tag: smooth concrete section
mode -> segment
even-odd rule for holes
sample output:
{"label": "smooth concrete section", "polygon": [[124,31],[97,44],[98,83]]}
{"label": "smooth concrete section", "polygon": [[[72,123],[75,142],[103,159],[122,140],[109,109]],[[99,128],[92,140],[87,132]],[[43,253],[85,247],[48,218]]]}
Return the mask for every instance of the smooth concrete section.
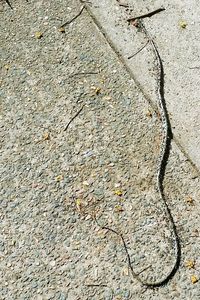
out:
{"label": "smooth concrete section", "polygon": [[[134,17],[149,12],[164,6],[165,11],[143,20],[146,28],[156,43],[164,65],[165,75],[165,96],[174,136],[185,151],[194,164],[200,169],[200,103],[199,99],[200,77],[200,3],[194,0],[188,1],[184,0],[166,1],[139,0],[135,1],[131,0],[123,0],[119,1],[113,0],[91,0],[89,6],[90,10],[97,20],[115,48],[123,58],[147,96],[155,103],[157,98],[156,91],[157,82],[156,76],[155,57],[149,44],[140,52],[131,59],[127,58],[139,50],[147,41],[144,34],[132,25],[128,25],[127,18]],[[128,4],[129,8],[118,5],[120,4]]]}

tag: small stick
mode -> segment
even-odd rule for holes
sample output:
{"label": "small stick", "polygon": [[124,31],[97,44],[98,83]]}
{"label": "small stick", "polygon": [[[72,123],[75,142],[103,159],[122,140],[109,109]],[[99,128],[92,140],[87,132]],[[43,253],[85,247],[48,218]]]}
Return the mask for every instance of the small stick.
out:
{"label": "small stick", "polygon": [[153,16],[154,15],[160,12],[165,10],[165,8],[160,8],[158,9],[157,9],[153,11],[146,14],[141,15],[136,17],[133,17],[126,20],[129,22],[129,23],[138,19],[142,19]]}
{"label": "small stick", "polygon": [[78,14],[73,17],[73,18],[62,25],[61,24],[61,28],[65,27],[65,26],[70,24],[71,23],[77,18],[81,15],[85,7],[85,6],[84,4]]}
{"label": "small stick", "polygon": [[67,130],[69,126],[73,121],[80,113],[83,109],[84,107],[84,105],[83,105],[80,110],[76,113],[68,123],[65,128],[64,131],[66,131]]}
{"label": "small stick", "polygon": [[98,72],[84,72],[86,73],[82,72],[77,72],[79,73],[75,73],[71,75],[68,76],[71,77],[82,75],[91,75],[98,74]]}
{"label": "small stick", "polygon": [[8,4],[11,9],[13,9],[13,8],[10,3],[9,0],[5,0],[7,4]]}
{"label": "small stick", "polygon": [[146,44],[141,47],[137,52],[127,58],[129,59],[133,58],[133,57],[143,50],[149,42],[149,39]]}
{"label": "small stick", "polygon": [[107,287],[107,285],[105,284],[85,284],[85,286],[90,287]]}
{"label": "small stick", "polygon": [[143,294],[147,291],[148,287],[147,285],[141,293]]}
{"label": "small stick", "polygon": [[138,273],[137,272],[137,276],[141,274],[145,271],[151,267],[152,267],[150,264],[149,266],[145,268],[141,271]]}

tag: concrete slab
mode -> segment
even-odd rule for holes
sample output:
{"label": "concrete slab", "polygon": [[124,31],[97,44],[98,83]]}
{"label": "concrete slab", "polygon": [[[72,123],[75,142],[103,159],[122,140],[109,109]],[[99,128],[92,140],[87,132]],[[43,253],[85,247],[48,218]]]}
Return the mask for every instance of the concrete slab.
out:
{"label": "concrete slab", "polygon": [[[78,0],[31,1],[19,0],[12,2],[12,11],[3,0],[3,9],[0,20],[1,50],[0,137],[0,296],[1,300],[26,299],[46,300],[50,299],[61,300],[138,299],[142,300],[191,299],[200,299],[199,279],[200,251],[199,217],[200,205],[200,184],[196,171],[173,141],[164,182],[164,191],[180,236],[182,253],[180,266],[174,277],[165,285],[157,289],[145,289],[132,275],[128,267],[126,253],[120,238],[115,234],[99,227],[93,218],[95,214],[101,225],[106,224],[122,234],[127,244],[131,262],[134,269],[143,279],[155,281],[164,278],[173,267],[175,259],[173,236],[163,203],[156,190],[156,179],[157,163],[160,146],[161,124],[151,107],[86,11],[62,32],[58,28],[77,14],[81,6]],[[84,107],[77,117],[73,118],[83,105]],[[73,119],[65,132],[67,123]]]}
{"label": "concrete slab", "polygon": [[[163,61],[165,73],[165,97],[175,139],[182,147],[196,166],[200,169],[200,108],[199,97],[200,75],[200,29],[199,25],[200,19],[200,5],[197,1],[175,0],[176,1],[147,0],[143,1],[123,0],[118,1],[114,0],[109,1],[105,0],[100,1],[96,0],[91,0],[90,10],[97,20],[107,36],[115,48],[119,53],[148,98],[155,103],[157,98],[156,91],[156,80],[154,56],[150,45],[148,45],[139,53],[131,59],[127,59],[144,45],[147,41],[143,33],[139,32],[134,26],[129,26],[126,20],[131,17],[134,17],[164,6],[166,10],[150,18],[144,19],[144,24],[156,43]],[[119,3],[128,4],[129,8],[118,5]]]}

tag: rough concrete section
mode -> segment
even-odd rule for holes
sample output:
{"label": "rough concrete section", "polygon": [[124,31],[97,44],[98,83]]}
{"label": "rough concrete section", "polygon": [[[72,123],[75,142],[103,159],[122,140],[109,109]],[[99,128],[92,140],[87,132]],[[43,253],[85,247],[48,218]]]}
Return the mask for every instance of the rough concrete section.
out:
{"label": "rough concrete section", "polygon": [[[151,99],[155,104],[157,96],[155,88],[156,86],[156,77],[154,56],[150,45],[148,45],[138,54],[131,59],[127,58],[137,52],[147,41],[143,33],[139,32],[134,26],[128,26],[127,19],[131,17],[135,17],[164,6],[166,10],[143,21],[147,29],[157,45],[164,64],[165,76],[165,95],[168,109],[173,129],[174,135],[196,165],[200,170],[200,106],[199,97],[200,75],[200,31],[199,27],[200,17],[200,4],[196,1],[178,0],[174,1],[148,0],[139,0],[135,1],[131,0],[119,1],[114,0],[108,1],[104,0],[100,1],[96,0],[92,0],[91,10],[97,19],[117,50],[124,59],[144,91]],[[129,8],[118,5],[121,3],[128,4]]]}
{"label": "rough concrete section", "polygon": [[[2,72],[1,85],[1,114],[0,135],[1,141],[0,164],[0,299],[4,300],[41,300],[52,299],[61,300],[164,299],[200,299],[199,280],[200,276],[199,197],[199,178],[190,163],[173,142],[164,184],[166,196],[177,226],[181,242],[182,252],[181,264],[179,270],[168,284],[158,289],[144,289],[138,281],[131,276],[123,246],[118,236],[97,226],[93,219],[94,213],[102,225],[106,224],[112,228],[122,233],[127,243],[134,270],[139,273],[146,268],[140,275],[144,279],[154,280],[163,278],[170,270],[175,260],[169,225],[163,206],[155,187],[155,175],[161,137],[161,125],[159,119],[99,31],[86,11],[62,32],[58,31],[59,26],[76,15],[80,8],[79,1],[33,1],[28,3],[22,0],[13,2],[13,12],[5,5],[1,15],[1,68]],[[64,132],[64,128],[84,104],[83,109]]]}

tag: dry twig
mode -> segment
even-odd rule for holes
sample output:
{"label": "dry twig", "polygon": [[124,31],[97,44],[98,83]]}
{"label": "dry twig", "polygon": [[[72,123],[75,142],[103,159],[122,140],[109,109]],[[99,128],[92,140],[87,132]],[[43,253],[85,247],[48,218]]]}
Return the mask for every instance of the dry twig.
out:
{"label": "dry twig", "polygon": [[9,0],[5,0],[8,5],[11,9],[13,9],[12,5],[11,5]]}
{"label": "dry twig", "polygon": [[65,132],[67,130],[69,126],[73,121],[80,113],[83,109],[84,108],[84,104],[79,111],[73,116],[66,126],[64,130]]}
{"label": "dry twig", "polygon": [[141,16],[134,17],[127,19],[128,22],[131,23],[129,22],[134,22],[135,20],[142,19],[153,16],[154,15],[165,10],[165,8],[161,8],[157,9],[153,11],[146,14],[140,15]]}
{"label": "dry twig", "polygon": [[70,24],[71,23],[81,15],[85,7],[85,5],[83,5],[81,9],[78,13],[78,14],[73,17],[73,18],[62,25],[61,26],[60,28],[62,28]]}
{"label": "dry twig", "polygon": [[92,72],[79,72],[69,75],[69,77],[82,76],[90,75],[94,75],[98,74],[98,72],[94,72],[90,71]]}
{"label": "dry twig", "polygon": [[149,40],[144,44],[146,45],[144,45],[136,52],[132,55],[127,58],[130,59],[132,58],[144,49],[149,42]]}

